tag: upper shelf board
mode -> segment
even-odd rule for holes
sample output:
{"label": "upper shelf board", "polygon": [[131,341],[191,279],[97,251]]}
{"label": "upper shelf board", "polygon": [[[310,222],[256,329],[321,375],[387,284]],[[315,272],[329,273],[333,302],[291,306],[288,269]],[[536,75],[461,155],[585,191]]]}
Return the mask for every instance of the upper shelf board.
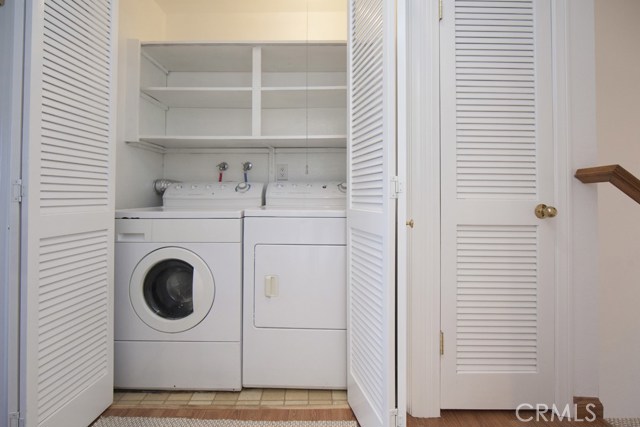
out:
{"label": "upper shelf board", "polygon": [[304,44],[300,45],[270,45],[262,47],[262,72],[345,72],[347,68],[346,60],[347,56],[346,45],[311,45]]}
{"label": "upper shelf board", "polygon": [[346,147],[346,135],[311,135],[307,137],[303,135],[293,135],[291,136],[219,136],[215,137],[211,136],[141,136],[140,141],[152,144],[163,149],[188,149],[211,148],[263,148],[267,147],[274,148],[342,148]]}
{"label": "upper shelf board", "polygon": [[256,45],[261,48],[262,72],[346,72],[346,45],[342,43],[325,44],[303,43],[254,44],[188,43],[143,43],[141,47],[143,54],[147,55],[170,72],[186,72],[190,71],[213,72],[251,72],[253,65],[253,49]]}
{"label": "upper shelf board", "polygon": [[242,108],[247,109],[251,108],[252,102],[252,92],[251,88],[181,88],[151,87],[149,88],[143,88],[142,92],[150,96],[166,106],[176,108]]}
{"label": "upper shelf board", "polygon": [[250,72],[252,68],[252,45],[200,44],[142,44],[142,52],[152,58],[170,72],[186,72],[191,71],[214,72]]}
{"label": "upper shelf board", "polygon": [[294,88],[281,87],[273,88],[262,88],[262,108],[346,108],[346,86],[337,86],[335,87],[324,87]]}

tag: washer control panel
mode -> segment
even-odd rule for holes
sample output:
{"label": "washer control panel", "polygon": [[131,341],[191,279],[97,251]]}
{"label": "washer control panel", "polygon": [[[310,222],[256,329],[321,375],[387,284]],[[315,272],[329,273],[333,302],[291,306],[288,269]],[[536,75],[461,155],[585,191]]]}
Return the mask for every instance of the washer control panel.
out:
{"label": "washer control panel", "polygon": [[169,208],[245,208],[258,207],[262,206],[262,197],[264,185],[260,183],[238,182],[223,182],[219,183],[205,182],[184,182],[171,184],[164,193],[163,198],[163,206]]}

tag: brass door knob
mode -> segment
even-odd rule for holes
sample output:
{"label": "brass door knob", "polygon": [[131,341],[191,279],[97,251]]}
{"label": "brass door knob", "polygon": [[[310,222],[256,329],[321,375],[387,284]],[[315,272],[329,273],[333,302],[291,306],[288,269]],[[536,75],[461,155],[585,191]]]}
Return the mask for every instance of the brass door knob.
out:
{"label": "brass door knob", "polygon": [[536,217],[541,219],[552,218],[556,216],[558,212],[556,208],[552,206],[548,206],[544,204],[538,204],[535,209],[535,213]]}
{"label": "brass door knob", "polygon": [[411,228],[414,228],[414,221],[415,220],[411,219],[407,221],[406,220],[406,225]]}

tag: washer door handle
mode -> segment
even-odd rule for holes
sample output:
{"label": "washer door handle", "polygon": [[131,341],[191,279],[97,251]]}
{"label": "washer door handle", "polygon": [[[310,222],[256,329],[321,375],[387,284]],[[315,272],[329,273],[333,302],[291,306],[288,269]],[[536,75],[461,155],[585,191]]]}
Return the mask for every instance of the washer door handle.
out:
{"label": "washer door handle", "polygon": [[276,297],[279,295],[279,281],[277,275],[266,275],[264,284],[265,290],[265,296],[269,298]]}

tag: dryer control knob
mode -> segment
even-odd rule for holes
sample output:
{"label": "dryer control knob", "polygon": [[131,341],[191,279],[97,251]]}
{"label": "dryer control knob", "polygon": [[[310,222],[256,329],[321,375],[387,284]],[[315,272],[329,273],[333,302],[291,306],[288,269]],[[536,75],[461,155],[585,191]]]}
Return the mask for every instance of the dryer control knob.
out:
{"label": "dryer control knob", "polygon": [[249,190],[250,188],[250,184],[245,182],[239,182],[235,188],[235,191],[238,192],[243,193]]}

